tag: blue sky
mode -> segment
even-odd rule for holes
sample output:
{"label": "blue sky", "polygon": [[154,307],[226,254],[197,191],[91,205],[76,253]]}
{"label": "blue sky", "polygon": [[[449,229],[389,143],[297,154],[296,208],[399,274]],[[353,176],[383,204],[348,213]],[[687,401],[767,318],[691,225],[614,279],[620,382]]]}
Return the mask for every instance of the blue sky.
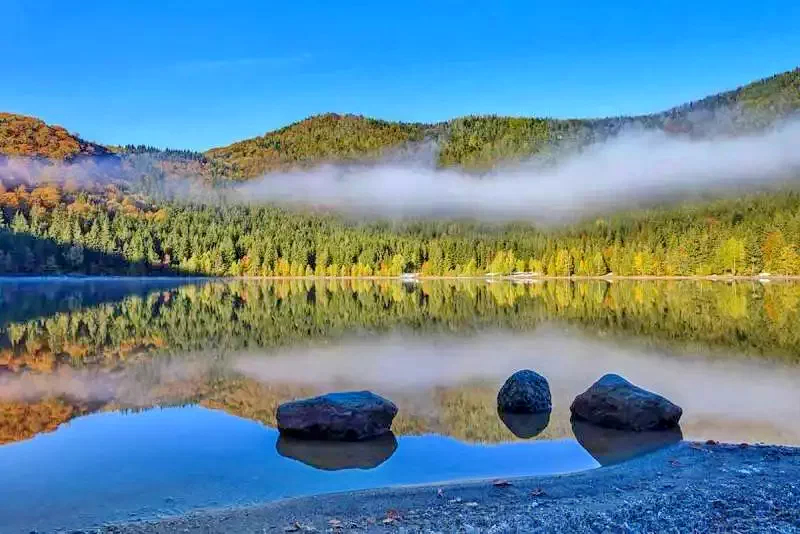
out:
{"label": "blue sky", "polygon": [[328,111],[358,113],[386,119],[430,122],[472,113],[575,117],[644,113],[659,110],[800,65],[800,4],[797,0],[752,2],[722,1],[629,1],[587,2],[487,1],[318,2],[150,1],[54,1],[0,0],[4,22],[0,38],[0,110],[29,114],[62,125],[88,139],[106,143],[139,143],[200,150],[253,136],[314,114]]}

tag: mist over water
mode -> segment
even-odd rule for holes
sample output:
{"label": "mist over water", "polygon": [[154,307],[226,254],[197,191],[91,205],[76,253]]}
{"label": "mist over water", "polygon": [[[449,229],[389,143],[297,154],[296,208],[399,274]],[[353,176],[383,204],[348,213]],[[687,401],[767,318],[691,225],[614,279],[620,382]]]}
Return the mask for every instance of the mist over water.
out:
{"label": "mist over water", "polygon": [[[307,169],[273,173],[239,184],[229,184],[213,193],[198,180],[172,176],[162,184],[163,193],[173,198],[197,202],[270,203],[288,206],[319,207],[355,215],[386,218],[423,217],[472,218],[493,221],[513,220],[564,221],[612,210],[695,197],[699,194],[717,195],[736,190],[758,190],[777,186],[800,175],[800,121],[794,120],[749,135],[696,138],[657,131],[631,128],[607,140],[578,149],[560,151],[558,156],[533,158],[522,162],[501,164],[483,176],[455,169],[436,168],[436,147],[429,143],[410,150],[393,153],[377,163],[325,164]],[[12,158],[0,166],[0,178],[21,177],[30,182],[75,179],[123,180],[140,177],[148,165],[137,165],[135,161],[146,162],[148,156],[135,156],[133,166],[114,165],[107,160],[86,160],[73,163],[50,165]]]}
{"label": "mist over water", "polygon": [[0,375],[0,401],[13,401],[34,402],[48,398],[66,398],[74,402],[89,403],[101,403],[114,402],[129,407],[149,407],[158,402],[160,398],[152,393],[160,387],[180,382],[206,379],[215,367],[213,360],[214,355],[209,353],[208,358],[189,361],[163,361],[158,358],[143,362],[130,364],[119,369],[89,368],[75,368],[63,366],[48,374],[30,373],[10,373]]}
{"label": "mist over water", "polygon": [[[605,341],[573,329],[549,325],[527,333],[489,331],[462,337],[440,334],[422,336],[400,333],[350,338],[326,343],[234,353],[219,361],[219,354],[213,351],[187,354],[185,358],[161,360],[157,357],[114,370],[60,368],[52,374],[21,373],[0,375],[0,401],[36,402],[41,399],[61,397],[82,403],[115,403],[122,406],[142,408],[160,404],[175,385],[206,384],[210,377],[233,379],[240,376],[257,381],[268,388],[276,387],[288,398],[332,391],[370,389],[398,401],[409,416],[438,417],[442,406],[436,392],[447,390],[475,391],[482,402],[494,403],[492,396],[507,377],[519,369],[530,368],[548,377],[553,395],[555,420],[565,423],[571,401],[604,373],[619,373],[636,384],[670,398],[685,409],[681,425],[687,438],[800,444],[800,406],[796,403],[800,368],[759,360],[711,355],[705,352],[673,352],[626,341]],[[495,418],[493,405],[485,409],[486,416]]]}

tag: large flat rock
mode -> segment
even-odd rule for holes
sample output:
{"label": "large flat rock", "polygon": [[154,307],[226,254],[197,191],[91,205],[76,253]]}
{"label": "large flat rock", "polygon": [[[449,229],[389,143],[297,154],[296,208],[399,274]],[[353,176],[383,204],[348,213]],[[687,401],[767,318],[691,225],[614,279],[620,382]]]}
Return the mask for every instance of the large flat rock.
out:
{"label": "large flat rock", "polygon": [[392,422],[398,410],[394,403],[369,391],[331,393],[311,398],[288,402],[280,405],[277,411],[277,425],[281,433],[292,437],[319,440],[358,441],[383,435],[390,431]]}

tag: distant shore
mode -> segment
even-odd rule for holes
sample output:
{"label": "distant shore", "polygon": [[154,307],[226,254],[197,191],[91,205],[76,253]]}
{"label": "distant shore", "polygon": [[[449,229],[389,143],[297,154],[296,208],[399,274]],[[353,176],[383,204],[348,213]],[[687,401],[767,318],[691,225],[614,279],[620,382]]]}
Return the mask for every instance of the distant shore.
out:
{"label": "distant shore", "polygon": [[410,274],[397,276],[262,276],[194,276],[186,278],[209,279],[252,280],[350,280],[405,281],[409,282],[438,280],[451,281],[509,281],[526,282],[549,281],[612,281],[635,280],[646,281],[669,280],[707,281],[769,281],[800,280],[800,275],[757,275],[737,276],[715,275],[691,276],[645,276],[631,275],[627,276],[615,275],[589,276],[556,276],[538,275],[534,276],[526,275],[462,275],[443,276]]}
{"label": "distant shore", "polygon": [[540,532],[738,532],[800,532],[800,448],[684,442],[621,464],[568,475],[381,489],[290,499],[248,508],[201,512],[160,520],[107,526],[92,532],[108,534],[222,533],[317,532],[454,532],[473,533]]}
{"label": "distant shore", "polygon": [[0,280],[34,280],[38,279],[51,280],[155,280],[163,281],[176,280],[192,281],[219,280],[364,280],[387,281],[405,281],[409,282],[438,280],[453,281],[511,281],[531,283],[541,281],[620,281],[629,280],[646,281],[673,280],[730,282],[735,281],[793,281],[800,280],[800,275],[752,275],[742,276],[714,275],[692,276],[640,276],[636,275],[622,276],[614,275],[588,276],[502,275],[441,276],[425,275],[371,276],[227,276],[188,274],[184,276],[180,275],[105,275],[59,274],[54,275],[26,273],[22,274],[0,274]]}

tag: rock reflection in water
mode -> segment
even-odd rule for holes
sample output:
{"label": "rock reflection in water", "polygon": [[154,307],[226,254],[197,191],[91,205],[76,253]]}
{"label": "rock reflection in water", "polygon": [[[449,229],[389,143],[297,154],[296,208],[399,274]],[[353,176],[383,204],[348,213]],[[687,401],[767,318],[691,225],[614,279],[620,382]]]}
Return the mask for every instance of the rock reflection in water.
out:
{"label": "rock reflection in water", "polygon": [[397,441],[393,433],[390,432],[375,438],[362,441],[352,442],[308,440],[282,435],[278,438],[276,445],[277,452],[282,456],[293,459],[315,468],[330,471],[349,469],[372,469],[379,466],[391,457],[397,449]]}
{"label": "rock reflection in water", "polygon": [[603,466],[619,463],[657,450],[669,445],[677,443],[683,439],[680,426],[665,430],[633,432],[600,427],[574,418],[571,422],[574,435],[580,444]]}
{"label": "rock reflection in water", "polygon": [[532,414],[512,413],[504,412],[498,409],[498,415],[508,429],[518,438],[527,439],[533,438],[543,432],[547,427],[550,421],[551,411]]}

